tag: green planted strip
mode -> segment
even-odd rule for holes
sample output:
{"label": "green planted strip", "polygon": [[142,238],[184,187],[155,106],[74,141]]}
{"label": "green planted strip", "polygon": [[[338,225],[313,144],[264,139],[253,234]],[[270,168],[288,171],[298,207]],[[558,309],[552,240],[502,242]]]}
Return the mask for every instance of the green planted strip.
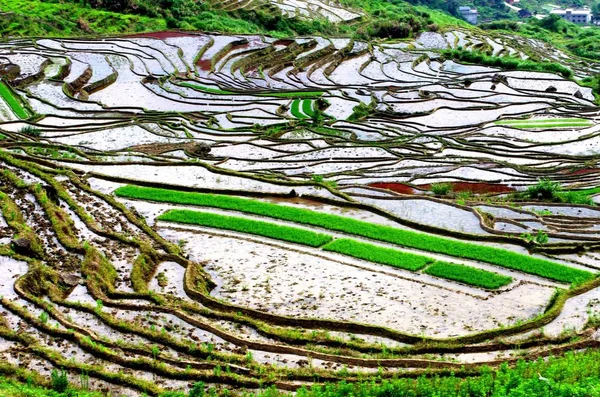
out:
{"label": "green planted strip", "polygon": [[283,92],[261,93],[255,95],[262,96],[270,97],[291,98],[313,98],[321,96],[325,93],[321,91],[298,91],[296,92]]}
{"label": "green planted strip", "polygon": [[304,119],[309,118],[301,112],[301,102],[303,102],[299,99],[295,99],[292,103],[291,108],[291,114],[295,117],[300,119]]}
{"label": "green planted strip", "polygon": [[207,93],[227,95],[238,94],[240,94],[236,92],[223,90],[209,87],[202,86],[200,85],[182,82],[181,82],[177,84],[184,87],[195,89],[193,90],[195,90]]}
{"label": "green planted strip", "polygon": [[308,230],[244,218],[224,215],[186,210],[171,210],[158,217],[159,220],[183,223],[247,233],[310,246],[313,247],[320,247],[332,240],[331,236],[314,232]]}
{"label": "green planted strip", "polygon": [[508,126],[519,128],[542,128],[565,127],[585,127],[594,125],[590,120],[575,118],[556,118],[554,119],[542,119],[524,120],[520,119],[516,120],[502,120],[494,122],[495,125]]}
{"label": "green planted strip", "polygon": [[6,85],[6,84],[0,81],[0,95],[8,105],[16,116],[21,119],[26,119],[30,116],[25,109],[15,95]]}
{"label": "green planted strip", "polygon": [[349,239],[337,239],[323,247],[324,250],[338,253],[370,261],[376,263],[388,265],[406,270],[415,271],[419,270],[423,268],[434,261],[432,258],[416,254],[408,253],[389,248],[378,246]]}
{"label": "green planted strip", "polygon": [[593,278],[593,273],[571,267],[547,260],[493,247],[455,240],[428,234],[365,222],[342,216],[322,213],[304,209],[223,195],[193,193],[162,189],[141,187],[128,185],[117,189],[115,195],[123,197],[234,210],[323,228],[426,251],[444,254],[460,258],[476,260],[566,283],[580,282]]}
{"label": "green planted strip", "polygon": [[313,108],[313,101],[311,100],[303,100],[302,103],[302,109],[305,114],[310,117],[314,117],[315,116],[315,112]]}
{"label": "green planted strip", "polygon": [[508,284],[512,281],[511,277],[506,276],[491,272],[467,266],[450,263],[446,262],[438,261],[424,270],[424,273],[438,277],[452,280],[479,287],[490,289],[496,289]]}

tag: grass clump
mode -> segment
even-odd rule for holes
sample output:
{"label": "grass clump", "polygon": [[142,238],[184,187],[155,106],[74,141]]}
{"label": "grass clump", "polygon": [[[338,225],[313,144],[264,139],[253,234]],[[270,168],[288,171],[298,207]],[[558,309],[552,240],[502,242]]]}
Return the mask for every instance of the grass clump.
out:
{"label": "grass clump", "polygon": [[399,268],[412,271],[418,271],[434,261],[432,258],[416,254],[402,252],[394,249],[382,247],[349,239],[337,239],[323,247],[324,250],[351,256],[357,258],[367,260],[376,263],[388,265]]}
{"label": "grass clump", "polygon": [[314,226],[416,249],[444,254],[460,258],[476,260],[566,283],[580,282],[594,277],[593,273],[564,265],[548,260],[480,244],[465,242],[419,232],[370,223],[342,216],[317,212],[305,209],[267,203],[255,200],[221,195],[195,193],[128,185],[115,190],[116,196],[182,204],[202,206],[232,210]]}
{"label": "grass clump", "polygon": [[433,183],[430,189],[434,195],[439,196],[445,196],[452,192],[453,188],[452,184],[448,183]]}
{"label": "grass clump", "polygon": [[592,191],[580,191],[574,190],[564,191],[560,183],[546,178],[542,178],[534,185],[529,187],[524,194],[524,198],[529,199],[562,203],[566,203],[580,205],[597,205],[590,196],[590,192],[593,193]]}
{"label": "grass clump", "polygon": [[238,217],[186,210],[171,210],[158,217],[158,220],[190,224],[247,233],[315,247],[323,246],[332,240],[331,236],[324,234],[316,233],[308,230],[261,221]]}
{"label": "grass clump", "polygon": [[424,270],[424,273],[434,276],[452,280],[479,287],[490,289],[496,289],[508,284],[512,281],[511,277],[505,276],[495,273],[475,268],[468,266],[439,261],[438,261]]}

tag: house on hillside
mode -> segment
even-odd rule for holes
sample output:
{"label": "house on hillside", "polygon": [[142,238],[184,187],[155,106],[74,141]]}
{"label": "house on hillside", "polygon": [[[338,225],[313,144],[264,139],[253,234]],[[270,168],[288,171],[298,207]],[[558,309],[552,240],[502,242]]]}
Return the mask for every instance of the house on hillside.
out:
{"label": "house on hillside", "polygon": [[476,8],[472,8],[464,6],[460,6],[462,7],[459,7],[459,11],[464,19],[468,22],[474,25],[477,24],[478,18],[478,12]]}
{"label": "house on hillside", "polygon": [[587,9],[556,9],[551,11],[551,14],[558,15],[564,19],[570,22],[578,24],[590,24],[592,21],[592,14],[591,10]]}
{"label": "house on hillside", "polygon": [[525,9],[522,9],[518,11],[518,14],[520,18],[530,18],[532,15],[533,14],[529,11]]}

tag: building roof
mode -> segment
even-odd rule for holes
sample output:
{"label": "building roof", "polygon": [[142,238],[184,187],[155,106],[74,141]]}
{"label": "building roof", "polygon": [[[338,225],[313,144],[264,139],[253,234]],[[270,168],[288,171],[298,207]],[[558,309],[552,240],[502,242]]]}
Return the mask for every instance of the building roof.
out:
{"label": "building roof", "polygon": [[560,9],[556,10],[552,10],[550,14],[566,15],[569,11],[572,15],[590,15],[592,11],[588,10],[579,10],[567,9],[565,10]]}

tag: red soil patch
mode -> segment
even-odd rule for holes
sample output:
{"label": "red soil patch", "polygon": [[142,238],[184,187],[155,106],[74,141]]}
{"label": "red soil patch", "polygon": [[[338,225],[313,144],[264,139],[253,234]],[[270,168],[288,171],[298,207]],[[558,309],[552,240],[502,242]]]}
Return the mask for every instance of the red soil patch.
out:
{"label": "red soil patch", "polygon": [[587,169],[582,169],[566,173],[569,175],[577,176],[578,175],[584,175],[589,174],[596,173],[600,172],[600,169],[598,168],[585,168]]}
{"label": "red soil patch", "polygon": [[202,71],[210,71],[212,66],[212,61],[209,59],[200,59],[202,60],[198,60],[196,64]]}
{"label": "red soil patch", "polygon": [[195,36],[191,33],[180,32],[176,31],[162,31],[160,32],[156,32],[140,33],[123,36],[125,38],[149,38],[160,39],[175,38],[180,37]]}
{"label": "red soil patch", "polygon": [[[506,185],[500,184],[481,183],[473,182],[450,182],[453,188],[452,191],[456,192],[469,191],[476,194],[495,193],[507,193],[515,191],[515,189]],[[425,184],[421,185],[418,185],[418,187],[424,190],[430,190],[432,184]]]}
{"label": "red soil patch", "polygon": [[[515,189],[506,185],[500,184],[479,183],[471,182],[451,182],[453,192],[457,192],[468,191],[476,194],[495,193],[507,193],[515,191]],[[403,194],[417,194],[431,189],[431,184],[416,185],[415,187],[402,183],[390,182],[378,182],[367,185],[374,188],[391,190],[392,191]]]}
{"label": "red soil patch", "polygon": [[273,43],[274,46],[279,46],[277,45],[285,46],[287,46],[286,47],[290,45],[295,41],[291,40],[281,39],[274,42]]}
{"label": "red soil patch", "polygon": [[391,190],[392,191],[403,194],[416,194],[416,190],[412,187],[408,185],[402,183],[388,182],[375,182],[377,183],[372,183],[367,186],[375,188]]}

